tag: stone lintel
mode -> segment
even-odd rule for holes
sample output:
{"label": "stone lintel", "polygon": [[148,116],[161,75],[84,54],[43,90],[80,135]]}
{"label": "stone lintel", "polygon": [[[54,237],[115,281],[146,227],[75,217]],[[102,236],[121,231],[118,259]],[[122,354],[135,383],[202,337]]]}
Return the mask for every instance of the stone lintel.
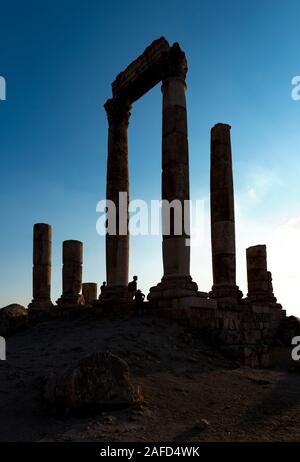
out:
{"label": "stone lintel", "polygon": [[112,84],[112,92],[114,98],[121,98],[133,102],[140,98],[158,83],[172,76],[177,77],[185,78],[187,70],[187,65],[184,53],[180,48],[178,43],[174,43],[171,47],[165,38],[161,37],[148,46],[142,54],[135,60],[122,72],[118,75]]}

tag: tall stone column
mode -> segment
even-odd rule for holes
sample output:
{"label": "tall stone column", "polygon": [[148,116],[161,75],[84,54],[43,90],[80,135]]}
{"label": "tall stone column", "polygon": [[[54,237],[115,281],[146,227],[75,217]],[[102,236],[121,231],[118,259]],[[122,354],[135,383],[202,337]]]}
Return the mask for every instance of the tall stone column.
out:
{"label": "tall stone column", "polygon": [[267,256],[266,245],[256,245],[246,249],[247,269],[248,291],[248,300],[251,302],[271,302],[275,303],[276,299],[273,294],[272,279],[271,273],[267,269]]}
{"label": "tall stone column", "polygon": [[33,299],[28,308],[32,310],[47,310],[53,306],[50,298],[51,284],[51,274],[52,252],[52,227],[48,224],[38,223],[34,225],[33,234]]}
{"label": "tall stone column", "polygon": [[197,284],[193,282],[190,273],[190,240],[189,219],[190,215],[189,198],[189,171],[186,100],[185,94],[186,88],[185,78],[187,70],[187,66],[184,54],[176,43],[170,51],[167,64],[166,75],[162,83],[163,105],[162,148],[162,200],[168,202],[171,207],[163,207],[163,223],[170,222],[169,229],[163,229],[163,262],[164,274],[161,283],[150,291],[148,298],[171,296],[177,297],[193,295],[197,292]]}
{"label": "tall stone column", "polygon": [[221,301],[235,302],[240,300],[243,295],[236,284],[236,262],[235,239],[234,195],[233,184],[232,161],[230,133],[230,125],[218,123],[211,130],[211,171],[210,175],[211,201],[211,237],[212,253],[213,275],[213,286],[209,296],[220,300]]}
{"label": "tall stone column", "polygon": [[58,305],[73,304],[82,304],[82,298],[80,294],[82,285],[82,274],[83,252],[83,246],[82,242],[75,240],[67,240],[63,242],[63,265],[62,274],[63,292],[61,298],[57,302]]}
{"label": "tall stone column", "polygon": [[131,104],[117,98],[113,98],[106,102],[105,107],[107,114],[109,127],[108,134],[107,182],[106,199],[113,202],[116,208],[116,230],[112,232],[108,231],[106,235],[106,262],[107,288],[104,294],[98,299],[116,297],[118,300],[123,298],[128,299],[128,293],[129,249],[128,214],[129,192],[128,150],[128,135],[127,135]]}
{"label": "tall stone column", "polygon": [[84,300],[85,304],[90,304],[95,301],[97,300],[97,283],[93,283],[89,282],[90,283],[83,283],[82,286],[82,293]]}
{"label": "tall stone column", "polygon": [[[189,176],[188,153],[187,126],[186,103],[185,97],[186,85],[184,80],[178,77],[174,77],[166,80],[162,85],[163,101],[163,122],[162,145],[162,199],[168,201],[169,204],[176,200],[179,206],[179,212],[181,208],[181,217],[176,217],[176,210],[170,215],[169,208],[163,209],[163,220],[168,220],[170,216],[170,234],[163,234],[163,256],[164,278],[180,277],[189,277],[190,273],[190,246],[185,244],[190,235],[185,232],[184,226],[183,213],[184,201],[189,199]],[[182,231],[180,235],[176,235],[176,224],[182,227]]]}

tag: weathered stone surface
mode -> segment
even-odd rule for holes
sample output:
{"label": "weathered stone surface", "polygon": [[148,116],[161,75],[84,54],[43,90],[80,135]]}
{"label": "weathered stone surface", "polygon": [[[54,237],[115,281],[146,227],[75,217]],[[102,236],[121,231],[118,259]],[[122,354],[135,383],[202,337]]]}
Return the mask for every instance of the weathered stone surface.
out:
{"label": "weathered stone surface", "polygon": [[[163,112],[169,108],[174,112],[174,107],[181,107],[184,111],[180,113],[181,117],[186,118],[186,100],[185,96],[186,88],[186,84],[184,78],[186,77],[180,77],[175,75],[170,76],[164,81],[162,85],[163,101]],[[186,124],[183,125],[186,126]]]}
{"label": "weathered stone surface", "polygon": [[40,223],[34,224],[33,239],[33,299],[28,308],[31,310],[45,311],[49,310],[52,306],[50,298],[51,285],[52,245],[52,230],[50,224]]}
{"label": "weathered stone surface", "polygon": [[153,42],[151,45],[146,48],[142,55],[141,55],[127,67],[124,71],[120,73],[112,84],[113,97],[122,97],[133,102],[143,95],[159,82],[162,78],[165,64],[165,56],[170,48],[169,44],[165,38],[161,37]]}
{"label": "weathered stone surface", "polygon": [[260,309],[255,312],[250,304],[225,304],[215,300],[207,299],[199,299],[199,303],[195,303],[198,297],[190,297],[171,301],[165,300],[158,300],[155,305],[152,302],[149,308],[153,307],[153,313],[157,316],[175,320],[185,324],[196,330],[205,338],[241,364],[254,368],[267,367],[269,363],[269,347],[274,336],[274,332],[278,327],[280,320],[277,313],[272,317],[273,310],[268,306],[259,306]]}
{"label": "weathered stone surface", "polygon": [[[109,124],[108,141],[107,176],[106,198],[114,203],[116,208],[116,229],[112,234],[108,232],[106,235],[106,257],[107,291],[100,295],[99,299],[117,296],[121,290],[123,296],[128,295],[127,286],[128,282],[129,260],[128,208],[129,198],[128,145],[127,133],[131,107],[130,103],[116,98],[107,101],[105,105]],[[119,192],[127,195],[124,201],[120,200]]]}
{"label": "weathered stone surface", "polygon": [[118,357],[108,352],[97,352],[80,361],[78,365],[66,371],[59,375],[52,375],[46,382],[44,388],[44,397],[47,403],[58,408],[75,412],[81,412],[111,409],[132,405],[142,401],[143,399],[140,389],[134,386],[131,380],[128,366],[126,362]]}
{"label": "weathered stone surface", "polygon": [[67,240],[63,242],[63,262],[73,262],[77,264],[78,263],[82,264],[83,262],[83,245],[81,241],[73,240]]}
{"label": "weathered stone surface", "polygon": [[167,302],[168,306],[173,306],[173,303],[170,303],[171,300],[174,300],[187,297],[190,298],[191,296],[196,298],[197,290],[197,284],[192,280],[191,276],[186,277],[182,276],[173,276],[163,277],[161,282],[155,286],[151,288],[148,297],[149,300],[154,303],[154,306],[161,301],[165,299]]}
{"label": "weathered stone surface", "polygon": [[162,115],[163,131],[166,138],[169,134],[176,133],[186,135],[187,131],[187,123],[186,108],[181,106],[177,108],[176,113],[171,106],[165,108]]}
{"label": "weathered stone surface", "polygon": [[218,221],[213,224],[213,228],[212,233],[214,236],[214,245],[211,252],[215,255],[222,255],[220,256],[228,255],[232,256],[235,252],[235,242],[232,236],[235,236],[235,226],[233,221],[227,221]]}
{"label": "weathered stone surface", "polygon": [[82,273],[83,251],[83,246],[82,242],[75,240],[67,240],[63,242],[63,268],[62,272],[63,292],[61,298],[57,302],[58,305],[65,304],[83,304],[83,297],[80,295],[82,283]]}
{"label": "weathered stone surface", "polygon": [[[173,155],[180,156],[179,151],[177,151],[177,155],[173,150],[173,153],[165,164],[162,173],[162,198],[171,202],[176,199],[182,202],[189,199],[189,173],[188,164],[183,162],[177,162],[171,160]],[[178,150],[179,146],[178,144],[176,149]]]}
{"label": "weathered stone surface", "polygon": [[272,277],[272,273],[269,271],[267,271],[268,287],[268,293],[271,295],[273,295],[273,288]]}
{"label": "weathered stone surface", "polygon": [[162,157],[162,169],[169,164],[173,163],[174,167],[188,168],[188,150],[187,152],[188,141],[185,134],[178,132],[174,130],[164,136],[162,142],[162,151],[168,153],[168,155]]}
{"label": "weathered stone surface", "polygon": [[[166,82],[169,78],[170,79],[178,78],[185,81],[188,68],[185,53],[182,51],[178,42],[175,42],[170,48],[168,52],[166,53],[165,58],[165,62],[163,68],[162,82]],[[179,96],[179,100],[184,101],[181,98],[182,94],[178,94],[176,91],[171,94]],[[177,99],[172,101],[178,101],[177,97]]]}
{"label": "weathered stone surface", "polygon": [[33,265],[47,265],[51,264],[51,258],[52,254],[51,250],[52,236],[52,230],[50,225],[42,223],[34,224],[34,238],[33,261]]}
{"label": "weathered stone surface", "polygon": [[230,134],[230,125],[218,123],[211,129],[211,178],[210,182],[211,194],[211,232],[213,275],[213,285],[210,297],[234,303],[239,301],[243,295],[236,284],[235,230],[234,209],[232,162]]}
{"label": "weathered stone surface", "polygon": [[171,47],[163,36],[153,42],[145,51],[122,72],[120,73],[112,84],[112,89],[113,97],[126,100],[132,103],[142,96],[158,83],[171,77],[179,77],[185,79],[187,68],[187,64],[184,52],[180,48],[179,43],[174,43]]}
{"label": "weathered stone surface", "polygon": [[272,277],[271,273],[267,269],[267,254],[266,245],[255,245],[257,246],[252,246],[246,249],[247,269],[248,291],[248,300],[252,302],[264,302],[276,303],[276,299],[273,294]]}
{"label": "weathered stone surface", "polygon": [[90,304],[94,301],[97,300],[97,283],[93,283],[89,282],[90,283],[83,283],[82,286],[82,293],[84,300],[85,304]]}
{"label": "weathered stone surface", "polygon": [[[169,68],[169,76],[162,84],[163,102],[163,125],[162,158],[162,199],[171,202],[178,199],[182,204],[189,199],[189,173],[188,152],[187,121],[185,91],[186,91],[185,76],[187,68],[183,64],[182,71]],[[189,222],[190,208],[184,210],[182,205],[181,210],[181,216],[174,211],[171,215],[169,210],[163,208],[163,223],[170,221],[170,226],[163,229],[163,259],[164,275],[161,282],[156,287],[152,287],[148,296],[149,301],[161,298],[174,298],[195,295],[198,289],[197,284],[192,281],[190,274],[190,246],[186,244],[189,237],[189,230],[185,225],[184,219]]]}
{"label": "weathered stone surface", "polygon": [[[189,266],[190,256],[190,247],[182,244],[183,237],[179,236],[170,237],[165,237],[163,244],[164,275],[165,279],[169,278],[179,278],[188,277],[190,268]],[[180,283],[179,279],[176,284]]]}
{"label": "weathered stone surface", "polygon": [[11,304],[1,309],[0,310],[0,335],[6,337],[4,336],[10,335],[14,333],[27,327],[28,323],[28,310],[21,305],[17,304]]}

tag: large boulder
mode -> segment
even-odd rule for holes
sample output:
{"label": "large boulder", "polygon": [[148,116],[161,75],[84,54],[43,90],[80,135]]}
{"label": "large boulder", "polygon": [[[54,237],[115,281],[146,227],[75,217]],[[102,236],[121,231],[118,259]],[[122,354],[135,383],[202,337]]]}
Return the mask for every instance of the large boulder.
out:
{"label": "large boulder", "polygon": [[118,357],[108,352],[97,352],[83,359],[75,366],[60,374],[54,374],[47,379],[44,386],[44,397],[47,403],[56,408],[66,411],[71,411],[76,413],[117,408],[129,406],[141,402],[143,399],[139,387],[135,387],[131,381],[130,376],[129,368],[126,362]]}
{"label": "large boulder", "polygon": [[0,336],[6,336],[10,335],[27,327],[28,321],[28,310],[21,305],[17,304],[12,304],[0,309]]}
{"label": "large boulder", "polygon": [[293,337],[298,336],[300,336],[300,319],[294,316],[289,316],[282,320],[277,333],[276,336],[276,340],[280,340],[278,341],[284,345],[291,346],[291,342]]}

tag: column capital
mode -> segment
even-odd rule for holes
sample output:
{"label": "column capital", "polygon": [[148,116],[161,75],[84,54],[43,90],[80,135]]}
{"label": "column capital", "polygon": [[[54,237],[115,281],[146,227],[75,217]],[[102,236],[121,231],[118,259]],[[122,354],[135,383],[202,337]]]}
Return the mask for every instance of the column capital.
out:
{"label": "column capital", "polygon": [[129,124],[129,120],[131,113],[130,111],[131,107],[131,103],[128,101],[121,100],[117,98],[108,99],[104,105],[106,111],[109,124],[110,125],[125,123],[127,125]]}
{"label": "column capital", "polygon": [[179,79],[185,80],[188,68],[186,59],[185,54],[181,49],[178,43],[176,41],[170,49],[166,55],[166,59],[164,69],[164,75],[162,80],[163,82],[168,79],[174,77],[181,78]]}
{"label": "column capital", "polygon": [[184,89],[185,92],[187,87],[185,79],[184,79],[181,77],[172,76],[174,77],[169,77],[163,80],[161,87],[161,90],[163,94],[169,82],[175,81],[179,82],[183,85]]}

